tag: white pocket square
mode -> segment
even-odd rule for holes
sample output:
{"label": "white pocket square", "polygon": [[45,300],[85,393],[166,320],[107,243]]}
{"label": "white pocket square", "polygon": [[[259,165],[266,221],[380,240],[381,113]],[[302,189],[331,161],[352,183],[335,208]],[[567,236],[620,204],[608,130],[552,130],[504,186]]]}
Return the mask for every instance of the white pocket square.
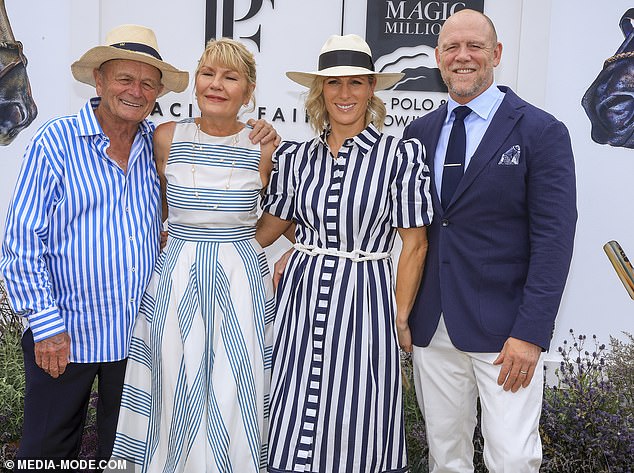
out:
{"label": "white pocket square", "polygon": [[518,165],[519,163],[521,152],[519,145],[514,145],[505,152],[502,155],[499,161],[498,160],[498,165]]}

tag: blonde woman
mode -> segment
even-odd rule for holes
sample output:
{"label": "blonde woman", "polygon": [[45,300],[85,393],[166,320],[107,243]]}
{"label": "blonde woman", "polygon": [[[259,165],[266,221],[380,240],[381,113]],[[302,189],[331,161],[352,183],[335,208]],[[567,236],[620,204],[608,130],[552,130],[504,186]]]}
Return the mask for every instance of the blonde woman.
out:
{"label": "blonde woman", "polygon": [[269,328],[273,315],[273,292],[268,266],[262,249],[254,239],[258,195],[268,182],[274,145],[253,145],[249,138],[250,128],[237,119],[240,109],[253,101],[256,73],[254,56],[240,43],[229,39],[209,41],[195,72],[195,91],[201,117],[162,124],[156,129],[154,140],[157,167],[162,186],[164,211],[168,215],[169,239],[143,300],[134,332],[127,369],[120,417],[113,455],[131,461],[139,472],[225,472],[256,473],[265,468],[270,360]]}
{"label": "blonde woman", "polygon": [[[295,247],[278,287],[272,373],[269,471],[273,473],[301,472],[338,473],[378,473],[407,471],[398,347],[411,351],[411,339],[407,320],[421,277],[426,251],[426,229],[432,216],[429,194],[429,179],[421,144],[416,140],[403,141],[379,132],[385,117],[385,106],[373,92],[393,86],[403,74],[375,72],[369,47],[358,35],[331,36],[321,50],[318,72],[288,72],[288,77],[309,89],[306,105],[311,124],[319,136],[305,143],[284,142],[275,153],[274,165],[256,238],[265,247],[295,223]],[[403,242],[396,277],[390,256],[397,232]]]}

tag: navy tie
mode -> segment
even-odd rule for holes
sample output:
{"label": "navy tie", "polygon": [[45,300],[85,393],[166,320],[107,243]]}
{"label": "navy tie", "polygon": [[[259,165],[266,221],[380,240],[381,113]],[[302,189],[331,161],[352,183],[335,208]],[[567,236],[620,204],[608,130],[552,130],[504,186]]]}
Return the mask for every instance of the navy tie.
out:
{"label": "navy tie", "polygon": [[447,147],[443,170],[441,190],[441,200],[442,206],[445,210],[449,204],[457,186],[464,173],[466,146],[466,133],[464,124],[464,120],[472,110],[466,106],[459,106],[454,109],[454,122],[450,134]]}

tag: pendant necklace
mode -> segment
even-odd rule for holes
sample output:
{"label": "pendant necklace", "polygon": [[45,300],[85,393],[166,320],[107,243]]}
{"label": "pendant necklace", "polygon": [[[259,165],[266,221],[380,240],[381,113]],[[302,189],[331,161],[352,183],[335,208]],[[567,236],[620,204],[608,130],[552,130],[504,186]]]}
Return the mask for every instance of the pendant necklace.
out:
{"label": "pendant necklace", "polygon": [[[199,151],[203,151],[204,147],[200,140],[201,129],[200,124],[196,123],[196,129],[194,138],[193,149]],[[196,166],[193,162],[191,165],[192,180],[194,191],[194,196],[200,201],[199,188],[196,181]],[[236,162],[236,158],[234,156],[231,160],[231,165],[228,177],[224,189],[229,190]],[[231,136],[230,146],[233,148],[237,147],[240,131]],[[223,156],[209,156],[218,163],[225,163],[225,157]],[[210,206],[214,209],[218,207],[217,203]]]}

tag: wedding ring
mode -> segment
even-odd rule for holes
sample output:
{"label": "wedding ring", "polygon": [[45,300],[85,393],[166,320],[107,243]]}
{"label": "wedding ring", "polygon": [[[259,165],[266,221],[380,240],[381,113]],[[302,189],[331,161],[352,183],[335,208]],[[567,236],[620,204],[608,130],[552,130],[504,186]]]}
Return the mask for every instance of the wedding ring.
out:
{"label": "wedding ring", "polygon": [[528,371],[526,371],[520,370],[519,374],[526,375],[528,374]]}

